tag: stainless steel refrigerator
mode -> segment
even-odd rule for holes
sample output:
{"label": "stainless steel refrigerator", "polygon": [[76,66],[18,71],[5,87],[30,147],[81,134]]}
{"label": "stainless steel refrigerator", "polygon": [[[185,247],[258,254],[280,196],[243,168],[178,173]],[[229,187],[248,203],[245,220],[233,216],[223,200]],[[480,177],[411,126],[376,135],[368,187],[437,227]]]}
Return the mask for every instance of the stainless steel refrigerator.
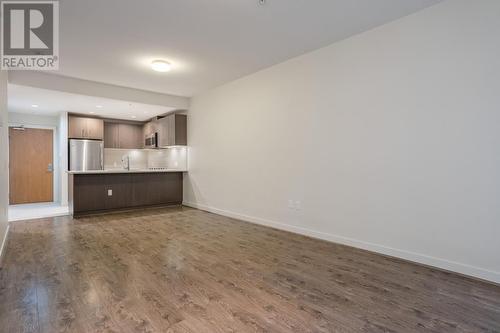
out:
{"label": "stainless steel refrigerator", "polygon": [[69,139],[69,171],[88,171],[103,170],[104,168],[103,154],[104,148],[103,141],[91,140]]}

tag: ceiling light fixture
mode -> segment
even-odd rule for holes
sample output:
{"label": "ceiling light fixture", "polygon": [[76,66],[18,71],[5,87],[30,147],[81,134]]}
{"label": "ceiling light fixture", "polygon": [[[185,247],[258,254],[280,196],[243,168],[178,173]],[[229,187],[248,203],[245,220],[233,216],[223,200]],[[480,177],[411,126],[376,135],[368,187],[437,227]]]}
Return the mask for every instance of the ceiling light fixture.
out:
{"label": "ceiling light fixture", "polygon": [[36,108],[38,108],[40,106],[36,104],[32,104],[31,107]]}
{"label": "ceiling light fixture", "polygon": [[131,118],[136,119],[134,118],[138,118],[134,115],[132,115]]}
{"label": "ceiling light fixture", "polygon": [[151,62],[151,67],[154,71],[161,72],[168,72],[172,69],[172,65],[169,63],[163,60],[155,60]]}
{"label": "ceiling light fixture", "polygon": [[103,106],[101,105],[96,105],[96,108],[103,108]]}
{"label": "ceiling light fixture", "polygon": [[95,114],[95,112],[93,111],[88,112],[91,114]]}

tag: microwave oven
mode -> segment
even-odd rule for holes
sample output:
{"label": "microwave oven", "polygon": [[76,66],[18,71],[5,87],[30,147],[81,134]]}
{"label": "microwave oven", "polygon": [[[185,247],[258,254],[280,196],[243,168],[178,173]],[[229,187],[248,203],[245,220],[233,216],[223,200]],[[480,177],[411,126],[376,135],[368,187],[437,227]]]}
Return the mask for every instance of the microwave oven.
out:
{"label": "microwave oven", "polygon": [[155,133],[147,135],[146,135],[144,144],[145,148],[158,148],[158,133],[155,132]]}

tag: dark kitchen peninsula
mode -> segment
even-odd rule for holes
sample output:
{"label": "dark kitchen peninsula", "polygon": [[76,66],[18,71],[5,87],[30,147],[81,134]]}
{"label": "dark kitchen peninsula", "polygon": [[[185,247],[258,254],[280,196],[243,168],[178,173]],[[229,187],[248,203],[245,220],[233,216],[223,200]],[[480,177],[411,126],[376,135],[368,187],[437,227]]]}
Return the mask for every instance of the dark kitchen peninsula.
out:
{"label": "dark kitchen peninsula", "polygon": [[111,211],[134,209],[145,207],[180,205],[183,199],[183,171],[162,171],[158,172],[144,171],[126,171],[120,172],[108,172],[104,171],[90,172],[69,172],[69,203],[70,213],[77,217],[80,216]]}

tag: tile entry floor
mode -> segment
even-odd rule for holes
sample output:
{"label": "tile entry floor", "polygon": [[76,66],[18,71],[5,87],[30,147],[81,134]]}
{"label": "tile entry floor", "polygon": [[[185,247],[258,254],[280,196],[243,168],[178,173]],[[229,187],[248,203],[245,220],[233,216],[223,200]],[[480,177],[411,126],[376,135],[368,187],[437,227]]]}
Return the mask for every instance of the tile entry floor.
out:
{"label": "tile entry floor", "polygon": [[21,332],[301,332],[500,332],[500,287],[422,266],[348,247],[251,224],[193,209],[178,207],[98,216],[76,219],[67,216],[12,223],[0,276],[0,332]]}
{"label": "tile entry floor", "polygon": [[63,216],[69,214],[69,210],[68,206],[63,206],[58,203],[52,202],[48,203],[40,203],[28,204],[10,205],[8,208],[8,218],[10,222],[24,220],[41,218],[50,217]]}

